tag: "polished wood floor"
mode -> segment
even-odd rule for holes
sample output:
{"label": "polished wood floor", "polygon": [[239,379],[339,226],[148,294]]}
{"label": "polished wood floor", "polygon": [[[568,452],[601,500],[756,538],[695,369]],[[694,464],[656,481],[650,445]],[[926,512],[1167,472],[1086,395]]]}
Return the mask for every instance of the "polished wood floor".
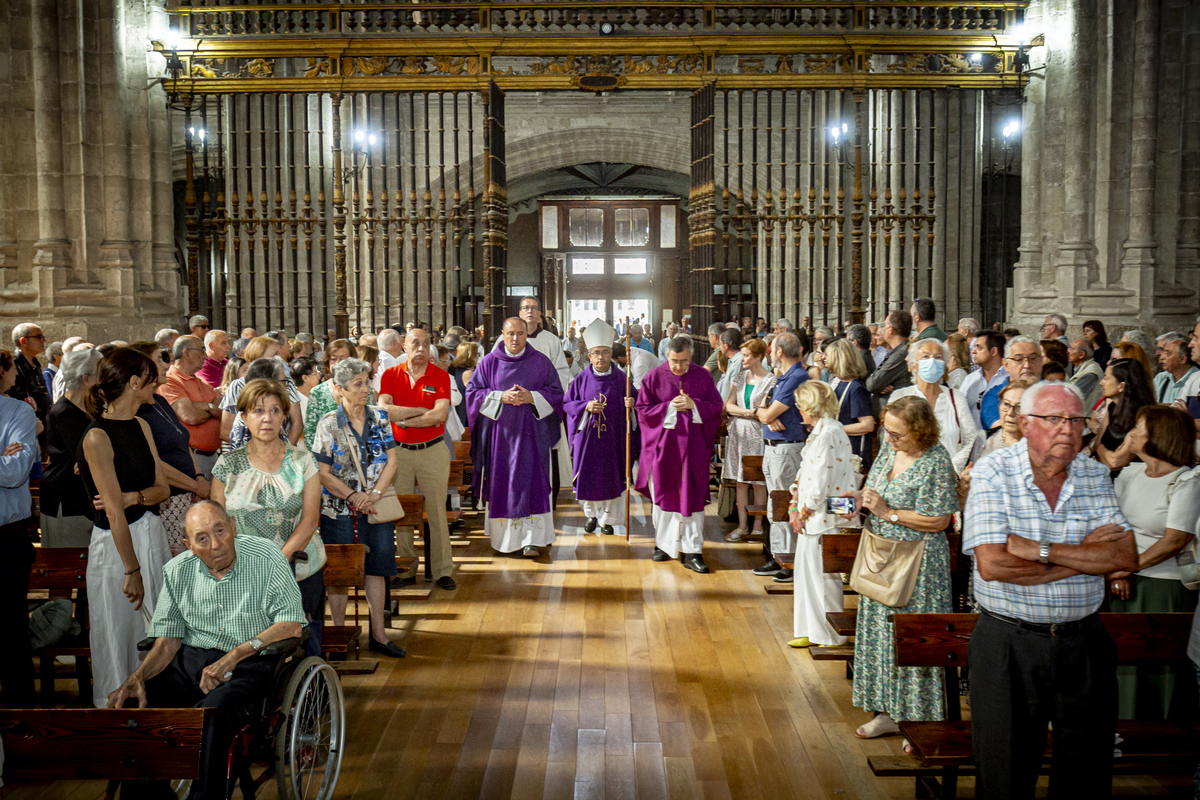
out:
{"label": "polished wood floor", "polygon": [[[829,798],[835,800],[914,797],[912,779],[876,779],[867,768],[867,754],[900,753],[899,737],[860,742],[852,733],[868,716],[853,707],[842,663],[813,662],[806,652],[790,650],[791,597],[767,595],[750,569],[761,562],[758,545],[724,543],[722,521],[708,514],[705,553],[713,574],[697,575],[674,563],[651,563],[652,542],[642,513],[635,513],[633,540],[584,534],[578,507],[564,499],[558,507],[559,542],[538,561],[494,554],[485,538],[468,522],[469,548],[456,548],[458,590],[402,604],[393,636],[409,651],[407,659],[382,661],[374,674],[343,677],[348,706],[347,751],[336,797],[359,800],[415,798],[639,798]],[[103,783],[64,783],[9,788],[12,800],[90,800],[103,795]],[[1146,779],[1119,781],[1118,795],[1190,797],[1190,781],[1178,779],[1169,784]],[[973,796],[972,780],[960,781],[960,797]],[[259,797],[275,797],[273,781]]]}

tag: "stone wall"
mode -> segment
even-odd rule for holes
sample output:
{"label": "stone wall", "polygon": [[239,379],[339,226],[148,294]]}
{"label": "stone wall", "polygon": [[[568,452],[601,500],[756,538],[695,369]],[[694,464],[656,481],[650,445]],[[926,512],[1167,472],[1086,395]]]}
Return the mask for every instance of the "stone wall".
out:
{"label": "stone wall", "polygon": [[162,6],[149,0],[92,0],[82,3],[48,0],[8,0],[0,5],[0,98],[0,274],[0,329],[29,319],[40,323],[50,339],[76,334],[97,340],[146,336],[163,326],[181,324],[178,271],[173,247],[169,149],[165,97],[160,87],[146,88],[163,70],[163,57],[147,52],[147,32]]}
{"label": "stone wall", "polygon": [[1044,34],[1045,47],[1034,47],[1024,110],[1021,255],[1015,271],[1015,307],[1012,322],[1023,327],[1037,326],[1049,311],[1063,312],[1074,327],[1087,318],[1100,318],[1112,330],[1140,327],[1156,331],[1191,328],[1198,310],[1197,290],[1200,286],[1200,5],[1186,0],[1101,0],[1033,0],[1025,18],[1027,35]]}

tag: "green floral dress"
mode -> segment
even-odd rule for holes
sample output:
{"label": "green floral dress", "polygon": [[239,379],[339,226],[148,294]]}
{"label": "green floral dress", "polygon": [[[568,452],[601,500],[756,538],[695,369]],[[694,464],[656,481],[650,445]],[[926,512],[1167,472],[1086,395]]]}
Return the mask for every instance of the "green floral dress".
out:
{"label": "green floral dress", "polygon": [[[944,532],[924,534],[871,515],[867,524],[878,536],[902,540],[916,540],[925,535],[926,543],[919,573],[909,605],[901,608],[892,608],[860,595],[857,618],[852,703],[865,710],[886,713],[895,721],[940,720],[946,718],[942,674],[939,668],[897,667],[893,627],[890,618],[893,613],[951,613],[951,579],[948,543]],[[894,480],[887,479],[895,461],[895,451],[885,442],[863,488],[876,490],[893,510],[911,510],[925,516],[949,515],[959,510],[954,469],[949,455],[941,444],[935,444]]]}
{"label": "green floral dress", "polygon": [[304,437],[307,447],[311,450],[316,439],[317,426],[327,413],[338,408],[338,403],[332,394],[332,381],[326,381],[319,384],[311,390],[308,398],[304,422],[305,433]]}

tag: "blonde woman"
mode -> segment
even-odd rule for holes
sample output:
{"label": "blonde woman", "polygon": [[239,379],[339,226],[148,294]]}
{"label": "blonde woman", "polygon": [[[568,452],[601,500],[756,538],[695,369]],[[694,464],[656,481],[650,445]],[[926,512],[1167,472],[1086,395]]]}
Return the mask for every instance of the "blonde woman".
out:
{"label": "blonde woman", "polygon": [[795,554],[793,636],[790,646],[799,648],[811,645],[842,645],[848,640],[835,632],[826,620],[826,613],[842,611],[844,607],[842,583],[839,574],[823,572],[822,535],[848,523],[827,511],[826,500],[858,489],[858,477],[853,470],[851,445],[844,428],[837,420],[839,409],[838,398],[827,384],[811,380],[801,384],[795,392],[796,406],[806,426],[811,426],[796,479],[791,488],[793,496],[788,518],[792,528],[798,535]]}
{"label": "blonde woman", "polygon": [[831,375],[829,383],[838,401],[839,411],[836,418],[842,425],[849,439],[853,455],[860,458],[862,474],[867,474],[872,463],[872,438],[876,426],[871,397],[863,382],[868,372],[858,346],[848,339],[841,339],[829,343],[824,357]]}

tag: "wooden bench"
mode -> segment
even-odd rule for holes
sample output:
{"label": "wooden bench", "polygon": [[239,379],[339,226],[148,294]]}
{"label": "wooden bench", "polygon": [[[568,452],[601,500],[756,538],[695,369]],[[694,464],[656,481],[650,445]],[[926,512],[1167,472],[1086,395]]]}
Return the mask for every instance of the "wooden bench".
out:
{"label": "wooden bench", "polygon": [[471,457],[471,444],[469,438],[462,441],[454,442],[454,460],[462,463],[463,467],[461,482],[458,487],[460,492],[465,496],[470,489],[471,480],[473,469],[473,463]]}
{"label": "wooden bench", "polygon": [[[426,583],[432,581],[432,566],[429,560],[430,530],[427,517],[424,496],[419,494],[406,494],[397,496],[405,512],[403,517],[395,521],[395,529],[412,529],[421,533],[421,540],[424,552],[424,575]],[[429,597],[429,588],[392,589],[392,595],[410,597]],[[417,564],[414,559],[397,556],[397,571],[406,572]]]}
{"label": "wooden bench", "polygon": [[358,602],[358,591],[363,589],[365,576],[365,544],[338,545],[326,544],[327,560],[323,570],[325,589],[347,589],[353,597],[354,625],[322,625],[321,638],[322,655],[336,655],[348,660],[353,649],[355,660],[359,658],[361,630]]}
{"label": "wooden bench", "polygon": [[[460,499],[465,496],[466,492],[463,488],[464,462],[460,460],[456,459],[450,462],[450,469],[448,483],[448,488],[455,491]],[[451,508],[446,511],[447,523],[452,526],[459,521],[462,515],[461,504],[459,509],[455,509]]]}
{"label": "wooden bench", "polygon": [[[746,482],[765,482],[765,474],[762,468],[763,456],[746,455],[742,457],[742,475]],[[751,504],[746,505],[747,516],[752,521],[762,517],[764,526],[769,524],[767,520],[767,505]],[[786,504],[790,502],[790,493],[783,489],[786,496],[784,510],[784,519],[786,519]],[[764,532],[764,538],[768,538]]]}
{"label": "wooden bench", "polygon": [[208,709],[176,709],[0,710],[0,735],[5,755],[4,778],[6,782],[59,780],[155,780],[194,779],[199,777],[203,724]]}
{"label": "wooden bench", "polygon": [[53,708],[55,691],[55,660],[60,657],[73,657],[75,677],[78,683],[80,703],[86,707],[92,704],[91,670],[86,588],[87,548],[80,547],[47,548],[37,547],[29,584],[30,591],[47,591],[50,598],[64,597],[75,601],[75,616],[85,630],[75,636],[68,635],[38,651],[41,704],[44,708]]}
{"label": "wooden bench", "polygon": [[[893,618],[898,666],[935,667],[944,668],[947,718],[945,722],[900,722],[901,733],[915,748],[912,756],[869,757],[868,762],[875,775],[915,777],[918,796],[926,792],[942,798],[955,798],[958,776],[974,773],[970,722],[960,720],[958,668],[968,665],[969,641],[978,618],[973,614],[895,614]],[[1193,774],[1200,745],[1195,726],[1163,722],[1124,721],[1118,721],[1117,732],[1124,741],[1117,746],[1123,755],[1113,761],[1115,774]],[[1159,664],[1166,662],[1187,662],[1186,653],[1193,615],[1189,613],[1101,614],[1099,617],[1116,645],[1118,665]],[[1051,734],[1041,771],[1048,772],[1053,743]],[[940,784],[935,776],[940,771]]]}

